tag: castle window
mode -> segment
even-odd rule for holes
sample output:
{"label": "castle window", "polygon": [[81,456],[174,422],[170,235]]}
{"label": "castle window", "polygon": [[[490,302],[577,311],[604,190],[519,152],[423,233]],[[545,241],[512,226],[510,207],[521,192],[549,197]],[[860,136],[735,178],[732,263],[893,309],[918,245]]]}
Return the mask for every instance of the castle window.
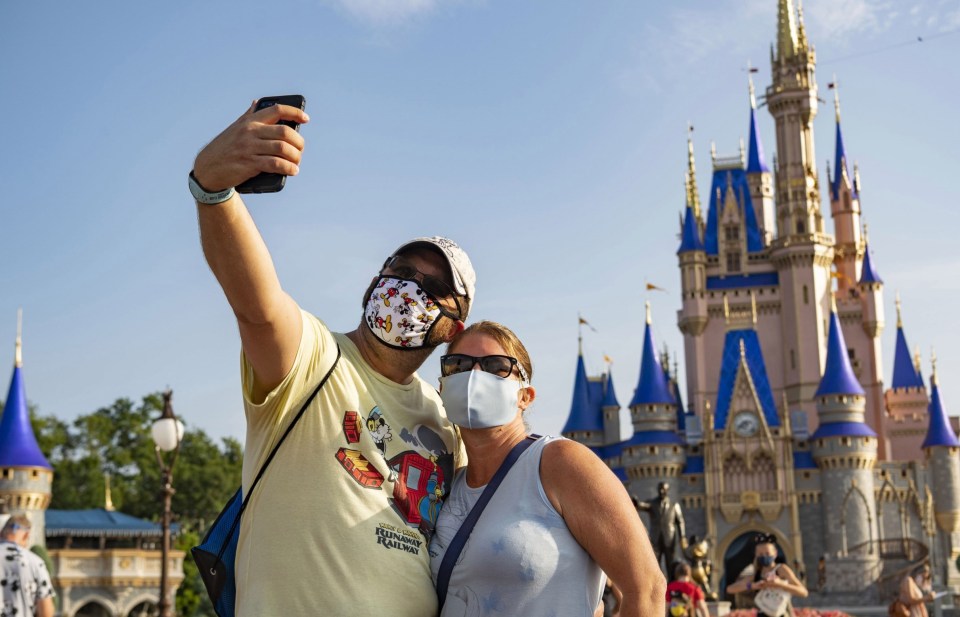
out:
{"label": "castle window", "polygon": [[805,232],[805,226],[803,221],[798,221],[796,226],[798,235],[799,234],[804,234]]}
{"label": "castle window", "polygon": [[739,225],[726,225],[725,228],[725,239],[729,242],[731,242],[739,240]]}
{"label": "castle window", "polygon": [[810,479],[811,477],[811,473],[808,471],[804,471],[803,474],[803,478],[806,479]]}
{"label": "castle window", "polygon": [[37,479],[39,476],[39,471],[37,470],[32,470],[31,473],[31,478],[33,479]]}
{"label": "castle window", "polygon": [[809,295],[808,288],[805,284],[802,289],[803,296],[803,300],[804,304],[809,304]]}
{"label": "castle window", "polygon": [[651,446],[650,448],[649,446],[649,453],[651,454],[655,454],[657,453],[657,449],[655,446]]}
{"label": "castle window", "polygon": [[790,351],[790,361],[791,369],[794,370],[796,369],[796,359],[795,352],[792,348]]}
{"label": "castle window", "polygon": [[739,252],[730,252],[726,254],[726,270],[729,272],[739,272],[741,269],[741,262],[740,257],[741,257]]}

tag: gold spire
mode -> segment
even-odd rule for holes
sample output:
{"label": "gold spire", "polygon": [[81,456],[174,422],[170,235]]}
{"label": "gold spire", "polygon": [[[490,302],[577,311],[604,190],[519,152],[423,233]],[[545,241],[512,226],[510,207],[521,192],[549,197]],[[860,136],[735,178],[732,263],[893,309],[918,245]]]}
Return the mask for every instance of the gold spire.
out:
{"label": "gold spire", "polygon": [[22,367],[22,308],[18,308],[17,317],[17,332],[15,342],[15,358],[14,363],[15,367]]}
{"label": "gold spire", "polygon": [[[915,346],[914,361],[914,366],[917,373],[921,375],[921,359],[922,359],[920,347],[919,345]],[[933,353],[933,349],[931,346],[931,353]]]}
{"label": "gold spire", "polygon": [[790,58],[796,55],[798,45],[794,11],[791,0],[778,0],[778,16],[777,59],[782,60],[786,58]]}
{"label": "gold spire", "polygon": [[715,163],[717,156],[717,154],[715,142],[711,141],[710,149],[711,153],[711,159],[712,163]]}
{"label": "gold spire", "polygon": [[860,176],[858,164],[855,160],[854,165],[854,170],[853,174],[854,176],[853,180],[855,193],[856,192],[858,196],[861,190],[860,181]]}
{"label": "gold spire", "polygon": [[804,50],[808,49],[808,45],[803,17],[803,11],[802,0],[797,0],[797,24],[798,34],[797,36],[799,49]]}
{"label": "gold spire", "polygon": [[649,301],[645,301],[646,315],[646,324],[650,325],[652,323],[651,312],[651,306]]}
{"label": "gold spire", "polygon": [[751,109],[756,109],[756,104],[755,87],[752,78],[753,67],[751,65],[750,61],[748,60],[747,68],[748,76],[748,86]]}
{"label": "gold spire", "polygon": [[746,162],[746,158],[744,141],[742,137],[740,137],[739,142],[739,153],[740,157],[741,165],[745,166]]}
{"label": "gold spire", "polygon": [[840,123],[841,117],[840,111],[839,88],[839,84],[837,80],[836,73],[833,76],[833,81],[831,85],[834,92],[834,96],[835,118],[837,123]]}
{"label": "gold spire", "polygon": [[686,197],[687,203],[692,209],[697,221],[701,221],[701,213],[699,195],[696,182],[696,175],[694,151],[692,140],[693,125],[688,123],[688,166],[686,174]]}
{"label": "gold spire", "polygon": [[831,305],[831,311],[834,313],[838,313],[837,305],[836,300],[836,295],[831,283],[830,295]]}
{"label": "gold spire", "polygon": [[729,309],[729,302],[726,293],[723,294],[724,313],[725,323],[729,323],[729,316],[730,318]]}
{"label": "gold spire", "polygon": [[897,318],[897,328],[899,329],[903,327],[901,311],[901,301],[899,291],[895,291],[895,303]]}
{"label": "gold spire", "polygon": [[931,386],[935,386],[939,385],[938,382],[937,370],[936,365],[937,359],[935,351],[933,347],[931,347],[931,361],[932,369],[931,382]]}
{"label": "gold spire", "polygon": [[751,290],[751,304],[752,318],[752,322],[754,326],[757,324],[757,307],[756,296],[754,290]]}
{"label": "gold spire", "polygon": [[104,509],[107,511],[115,511],[114,505],[112,501],[111,486],[111,476],[109,472],[105,472],[104,476],[105,482],[105,502]]}

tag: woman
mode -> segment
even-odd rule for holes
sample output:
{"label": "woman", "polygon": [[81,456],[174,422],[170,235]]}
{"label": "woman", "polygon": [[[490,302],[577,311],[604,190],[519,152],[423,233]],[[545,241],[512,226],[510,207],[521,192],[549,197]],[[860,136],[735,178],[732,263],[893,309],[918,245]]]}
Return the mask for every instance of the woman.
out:
{"label": "woman", "polygon": [[925,603],[933,600],[932,579],[930,568],[925,562],[910,575],[904,576],[901,582],[898,598],[908,613],[910,617],[927,617],[928,613]]}
{"label": "woman", "polygon": [[[591,616],[599,607],[606,572],[622,593],[620,616],[663,615],[666,586],[644,528],[622,484],[598,457],[581,444],[561,438],[539,437],[519,457],[481,514],[452,570],[442,612],[443,617],[466,615],[538,615]],[[484,321],[472,325],[450,344],[447,354],[441,357],[441,395],[449,420],[459,426],[470,464],[458,472],[440,514],[429,550],[435,583],[447,549],[467,515],[512,449],[528,438],[522,413],[535,399],[529,355],[514,333],[498,323]]]}
{"label": "woman", "polygon": [[789,612],[791,597],[807,597],[808,591],[789,566],[783,563],[776,563],[777,554],[776,539],[774,535],[762,534],[755,538],[754,559],[752,576],[743,577],[727,587],[728,594],[755,593],[754,600],[757,605],[757,617],[779,617]]}

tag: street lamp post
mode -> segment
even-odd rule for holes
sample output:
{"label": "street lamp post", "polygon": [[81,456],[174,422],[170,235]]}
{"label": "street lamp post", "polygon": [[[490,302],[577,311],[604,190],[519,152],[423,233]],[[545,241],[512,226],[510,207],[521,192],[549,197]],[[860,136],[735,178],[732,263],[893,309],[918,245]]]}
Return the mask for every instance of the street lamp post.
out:
{"label": "street lamp post", "polygon": [[[151,431],[155,446],[155,450],[161,473],[163,508],[161,519],[162,533],[161,560],[161,572],[159,602],[159,617],[167,617],[171,616],[168,582],[168,565],[170,544],[171,500],[175,491],[172,485],[172,471],[178,454],[183,433],[183,425],[175,416],[171,405],[172,390],[168,390],[163,393],[163,410],[160,418],[153,423]],[[163,453],[172,453],[168,455],[169,461],[165,460]]]}

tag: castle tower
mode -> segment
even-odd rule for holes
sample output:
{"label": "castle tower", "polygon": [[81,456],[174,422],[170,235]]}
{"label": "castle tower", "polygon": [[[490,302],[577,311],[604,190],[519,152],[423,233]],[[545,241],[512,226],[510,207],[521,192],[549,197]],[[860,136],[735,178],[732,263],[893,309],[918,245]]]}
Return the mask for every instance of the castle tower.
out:
{"label": "castle tower", "polygon": [[646,323],[639,381],[629,406],[634,429],[633,437],[622,444],[621,462],[630,481],[630,492],[643,500],[656,495],[658,482],[665,481],[670,483],[671,500],[679,500],[679,491],[676,481],[684,467],[686,458],[683,441],[677,433],[677,405],[662,367],[658,359],[651,329],[651,314],[649,301],[646,305]]}
{"label": "castle tower", "polygon": [[[883,282],[873,264],[865,224],[862,236],[863,258],[855,290],[848,287],[846,292],[840,292],[844,306],[858,306],[861,317],[861,328],[851,327],[847,332],[855,371],[866,392],[866,407],[865,412],[868,424],[876,428],[878,435],[878,460],[891,460],[890,436],[885,428],[887,419],[883,402],[883,357],[881,335],[885,325]],[[859,192],[859,174],[855,172],[854,184]],[[914,458],[920,458],[917,450]]]}
{"label": "castle tower", "polygon": [[792,0],[779,0],[777,51],[771,51],[772,83],[765,92],[768,109],[775,120],[778,158],[774,169],[778,235],[771,246],[771,259],[778,272],[782,305],[792,308],[782,314],[783,385],[791,408],[805,410],[811,430],[817,423],[816,407],[811,403],[822,373],[825,316],[829,308],[830,270],[833,259],[833,239],[824,233],[820,204],[819,183],[815,166],[813,122],[817,112],[817,87],[815,79],[815,52],[808,46],[801,16],[794,12]]}
{"label": "castle tower", "polygon": [[699,210],[699,199],[696,187],[692,140],[688,139],[688,169],[686,175],[686,206],[681,229],[681,243],[677,251],[681,273],[682,307],[678,315],[678,326],[684,336],[685,356],[688,360],[686,380],[689,401],[693,408],[697,405],[696,395],[707,388],[706,362],[688,362],[694,358],[703,358],[705,353],[705,341],[702,335],[709,320],[706,295],[707,259],[703,237],[703,225]]}
{"label": "castle tower", "polygon": [[835,232],[835,263],[837,268],[840,297],[846,297],[849,290],[855,286],[859,278],[858,267],[865,257],[860,235],[860,223],[861,213],[858,184],[850,174],[842,136],[840,116],[839,88],[836,81],[832,84],[834,91],[836,130],[835,170],[832,179],[827,171],[830,188],[831,210]]}
{"label": "castle tower", "polygon": [[810,438],[814,459],[821,472],[821,488],[825,535],[824,544],[828,555],[838,560],[837,569],[843,570],[843,561],[854,564],[845,574],[830,583],[829,591],[855,591],[864,589],[874,582],[876,573],[869,563],[878,562],[876,501],[874,490],[874,468],[877,458],[877,434],[864,422],[865,394],[852,370],[835,306],[830,315],[826,367],[815,397],[821,424]]}
{"label": "castle tower", "polygon": [[22,372],[21,316],[18,312],[18,326],[15,347],[14,370],[0,423],[0,499],[6,514],[26,514],[31,521],[32,526],[29,544],[45,546],[45,523],[44,512],[50,503],[53,474],[52,467],[41,452],[31,426]]}
{"label": "castle tower", "polygon": [[620,411],[620,406],[617,399],[613,382],[612,374],[608,369],[603,382],[603,398],[601,402],[601,408],[603,416],[603,439],[605,444],[612,444],[621,441],[621,431],[619,411]]}
{"label": "castle tower", "polygon": [[945,581],[950,585],[955,586],[960,583],[960,571],[957,566],[957,561],[960,556],[960,443],[947,417],[941,398],[935,356],[932,361],[933,366],[931,378],[931,401],[929,407],[929,426],[922,445],[930,474],[934,505],[933,509],[936,524],[944,533],[939,547],[930,547],[934,551],[938,548],[944,549],[945,557]]}
{"label": "castle tower", "polygon": [[[747,163],[746,169],[750,195],[755,211],[755,215],[761,232],[764,246],[768,246],[776,234],[776,221],[774,211],[772,175],[765,161],[764,152],[757,125],[755,88],[752,79],[752,74],[748,76],[750,103],[749,137]],[[756,70],[749,67],[749,71]]]}
{"label": "castle tower", "polygon": [[[561,434],[565,437],[579,442],[589,447],[599,447],[605,445],[605,432],[604,419],[594,394],[591,381],[587,376],[581,347],[579,352],[574,383],[573,398],[569,415]],[[617,430],[619,433],[619,418],[617,418]]]}
{"label": "castle tower", "polygon": [[898,293],[896,297],[897,329],[894,353],[893,373],[890,387],[884,394],[884,405],[886,409],[885,427],[889,443],[890,457],[894,460],[916,460],[922,457],[921,447],[928,428],[928,410],[929,400],[925,384],[918,367],[914,364],[905,335],[902,317],[902,306]]}
{"label": "castle tower", "polygon": [[935,360],[931,377],[931,400],[929,406],[929,426],[922,445],[932,476],[935,515],[938,527],[948,533],[960,532],[960,443],[950,424],[941,400]]}

